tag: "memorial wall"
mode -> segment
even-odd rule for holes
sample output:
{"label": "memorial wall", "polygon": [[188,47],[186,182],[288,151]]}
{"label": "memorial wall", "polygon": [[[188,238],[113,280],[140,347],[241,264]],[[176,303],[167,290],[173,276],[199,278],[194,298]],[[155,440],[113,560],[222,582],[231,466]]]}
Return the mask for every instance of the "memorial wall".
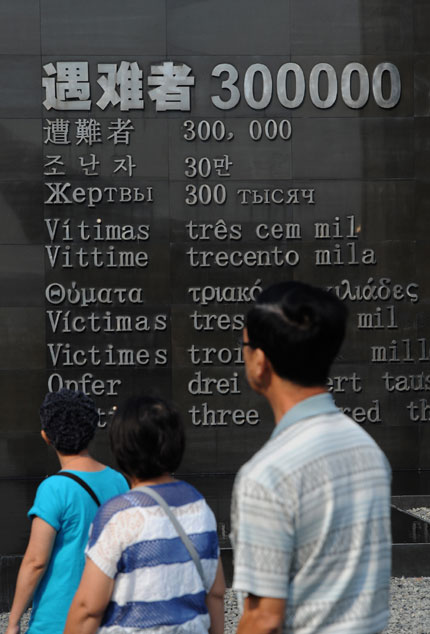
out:
{"label": "memorial wall", "polygon": [[268,437],[274,424],[266,404],[246,386],[240,341],[246,313],[260,289],[275,281],[295,279],[329,288],[349,305],[350,321],[346,341],[328,383],[337,403],[375,438],[392,463],[395,493],[429,493],[430,460],[429,203],[430,127],[430,5],[424,0],[215,0],[90,0],[2,0],[0,7],[0,403],[0,487],[3,518],[0,527],[0,582],[4,595],[29,535],[26,514],[40,479],[57,470],[55,457],[40,440],[38,409],[45,393],[67,387],[91,394],[100,409],[100,422],[94,450],[99,459],[110,461],[107,427],[118,403],[132,393],[152,392],[174,400],[182,412],[189,444],[180,473],[206,494],[216,513],[222,547],[228,547],[230,489],[236,470]]}

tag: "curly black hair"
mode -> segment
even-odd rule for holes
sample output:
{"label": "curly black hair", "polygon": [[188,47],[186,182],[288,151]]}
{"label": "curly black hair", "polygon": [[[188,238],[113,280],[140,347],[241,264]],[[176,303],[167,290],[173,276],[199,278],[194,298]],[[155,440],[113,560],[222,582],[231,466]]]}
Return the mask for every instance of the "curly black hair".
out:
{"label": "curly black hair", "polygon": [[93,400],[83,393],[63,388],[56,392],[51,392],[47,394],[40,409],[40,415],[42,427],[53,447],[61,453],[67,455],[75,455],[87,447],[94,436],[99,418],[97,409]]}

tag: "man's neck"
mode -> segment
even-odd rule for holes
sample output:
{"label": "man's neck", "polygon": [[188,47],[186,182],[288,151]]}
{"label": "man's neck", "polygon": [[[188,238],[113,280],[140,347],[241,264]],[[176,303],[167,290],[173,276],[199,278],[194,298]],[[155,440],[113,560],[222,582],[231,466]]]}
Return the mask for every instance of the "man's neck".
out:
{"label": "man's neck", "polygon": [[270,388],[265,395],[272,409],[276,426],[286,413],[296,405],[310,397],[328,392],[326,386],[318,386],[308,387],[295,384],[283,379],[276,377]]}

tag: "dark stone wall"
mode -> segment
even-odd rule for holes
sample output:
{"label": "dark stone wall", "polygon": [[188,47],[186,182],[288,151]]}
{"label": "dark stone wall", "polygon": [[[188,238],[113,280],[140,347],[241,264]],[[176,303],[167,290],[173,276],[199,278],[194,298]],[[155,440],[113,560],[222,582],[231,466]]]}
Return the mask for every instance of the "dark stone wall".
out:
{"label": "dark stone wall", "polygon": [[[0,530],[2,608],[8,606],[14,566],[25,548],[30,526],[26,514],[40,480],[57,469],[56,460],[39,438],[38,407],[46,392],[70,381],[92,394],[101,410],[101,426],[94,444],[95,455],[111,464],[106,428],[114,407],[128,394],[151,390],[174,400],[182,410],[189,444],[181,472],[206,494],[217,514],[222,547],[228,547],[230,489],[236,469],[269,437],[273,423],[267,406],[246,386],[240,347],[241,328],[251,297],[248,289],[285,279],[299,279],[332,288],[349,304],[351,318],[346,342],[333,370],[332,389],[337,402],[376,439],[392,463],[394,493],[428,493],[430,472],[429,276],[427,263],[429,219],[430,8],[425,0],[268,0],[170,0],[124,1],[3,0],[0,7],[0,366],[0,494],[5,514]],[[101,109],[96,103],[104,95],[99,64],[137,63],[142,75],[143,108],[121,109],[121,103]],[[54,83],[59,106],[48,109],[42,104],[49,97],[41,79],[58,78],[44,70],[63,62],[87,62],[91,109],[65,108],[78,99]],[[168,62],[187,65],[195,82],[178,93],[190,96],[190,107],[162,110],[151,97],[153,66]],[[296,109],[282,105],[283,81],[277,73],[286,63],[295,63],[305,82],[303,102]],[[374,69],[387,62],[398,73],[401,96],[392,107],[383,107],[397,81],[386,72],[374,79]],[[129,144],[115,143],[111,136],[115,121],[131,122]],[[347,107],[345,93],[356,101],[369,80],[369,99],[359,108]],[[238,78],[228,89],[228,72],[211,74],[220,63],[237,69]],[[111,266],[109,258],[128,251],[134,266]],[[292,100],[300,86],[289,72],[285,99]],[[351,63],[361,64],[362,84],[356,71],[342,83],[343,70]],[[233,108],[218,109],[210,97],[226,102],[232,94],[240,99]],[[331,107],[316,107],[314,95],[326,100],[332,89],[336,97]],[[91,119],[99,132],[91,141],[81,131]],[[131,200],[123,187],[144,192],[146,200]],[[118,76],[110,94],[127,97]],[[323,63],[328,65],[316,84],[311,71]],[[104,195],[91,205],[87,188]],[[90,289],[107,289],[92,304]],[[119,234],[96,233],[114,224]],[[58,121],[68,129],[62,144]]]}

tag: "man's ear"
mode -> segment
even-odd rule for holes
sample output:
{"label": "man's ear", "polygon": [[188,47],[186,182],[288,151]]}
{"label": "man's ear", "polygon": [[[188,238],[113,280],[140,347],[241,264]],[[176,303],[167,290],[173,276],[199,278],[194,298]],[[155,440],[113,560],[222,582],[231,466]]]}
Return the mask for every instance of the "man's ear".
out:
{"label": "man's ear", "polygon": [[254,349],[254,357],[253,359],[255,367],[255,371],[257,372],[259,376],[263,373],[264,373],[266,365],[266,360],[267,362],[266,356],[263,350],[259,348],[255,348],[257,349]]}
{"label": "man's ear", "polygon": [[255,385],[259,391],[266,388],[270,384],[271,376],[273,371],[271,363],[262,349],[256,348],[253,352],[253,377]]}
{"label": "man's ear", "polygon": [[40,433],[45,443],[49,446],[51,445],[51,442],[48,437],[45,431],[45,430],[42,429]]}

